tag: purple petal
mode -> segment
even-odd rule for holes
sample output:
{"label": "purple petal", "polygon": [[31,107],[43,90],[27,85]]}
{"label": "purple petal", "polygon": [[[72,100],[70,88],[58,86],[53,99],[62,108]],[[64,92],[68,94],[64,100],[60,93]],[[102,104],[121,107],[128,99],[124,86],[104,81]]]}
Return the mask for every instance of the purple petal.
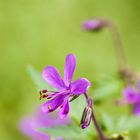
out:
{"label": "purple petal", "polygon": [[138,95],[134,89],[133,87],[129,86],[128,87],[124,89],[123,93],[124,99],[127,103],[132,104],[136,103],[137,102],[139,97],[138,96]]}
{"label": "purple petal", "polygon": [[60,90],[64,89],[65,87],[64,83],[60,76],[60,75],[55,67],[51,66],[47,66],[44,70],[42,74],[43,78],[53,87]]}
{"label": "purple petal", "polygon": [[55,140],[65,140],[62,138],[55,138]]}
{"label": "purple petal", "polygon": [[85,78],[81,78],[77,80],[73,82],[72,81],[71,88],[71,93],[74,94],[78,94],[85,93],[90,86],[92,84]]}
{"label": "purple petal", "polygon": [[51,112],[55,110],[60,106],[61,106],[63,102],[66,95],[64,94],[60,94],[58,95],[54,98],[51,100],[50,100],[47,102],[43,104],[42,109],[43,112]]}
{"label": "purple petal", "polygon": [[65,65],[64,74],[64,82],[66,86],[70,86],[69,85],[72,79],[76,65],[76,59],[75,55],[71,54],[68,54],[66,57]]}
{"label": "purple petal", "polygon": [[69,102],[67,96],[66,98],[63,105],[62,106],[59,111],[59,115],[61,119],[67,118],[65,117],[68,115],[69,111]]}
{"label": "purple petal", "polygon": [[42,111],[43,110],[39,110],[34,116],[36,118],[36,122],[38,122],[41,128],[42,127],[52,127],[61,126],[59,125],[64,126],[67,124],[71,123],[72,122],[69,118],[61,119],[60,118],[56,113],[56,112],[47,113]]}
{"label": "purple petal", "polygon": [[23,134],[29,136],[31,139],[36,140],[40,139],[43,140],[50,140],[50,136],[47,134],[45,134],[36,130],[39,129],[39,125],[34,118],[24,118],[21,123],[20,126],[20,128]]}
{"label": "purple petal", "polygon": [[133,113],[136,115],[140,115],[140,103],[138,103],[134,105]]}
{"label": "purple petal", "polygon": [[50,140],[50,136],[41,132],[35,131],[35,133],[33,137],[33,140]]}

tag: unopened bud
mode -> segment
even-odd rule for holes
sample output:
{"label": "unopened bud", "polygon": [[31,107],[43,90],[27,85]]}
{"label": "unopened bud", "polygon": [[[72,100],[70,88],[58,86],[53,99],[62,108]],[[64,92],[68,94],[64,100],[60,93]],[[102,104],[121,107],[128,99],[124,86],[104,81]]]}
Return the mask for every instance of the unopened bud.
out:
{"label": "unopened bud", "polygon": [[92,115],[92,108],[88,106],[84,109],[81,120],[81,125],[82,129],[84,129],[89,126],[91,121]]}
{"label": "unopened bud", "polygon": [[100,29],[103,29],[101,28],[105,26],[103,25],[105,25],[103,20],[99,19],[95,19],[91,20],[88,20],[83,23],[83,28],[90,31],[96,31]]}

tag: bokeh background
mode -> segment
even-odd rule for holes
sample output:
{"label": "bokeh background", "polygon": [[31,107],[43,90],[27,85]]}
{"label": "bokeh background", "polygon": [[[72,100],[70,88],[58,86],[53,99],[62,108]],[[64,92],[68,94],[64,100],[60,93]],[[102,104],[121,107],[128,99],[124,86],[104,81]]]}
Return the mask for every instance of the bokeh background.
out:
{"label": "bokeh background", "polygon": [[111,40],[110,33],[106,30],[101,31],[103,32],[91,34],[83,30],[81,25],[84,20],[96,17],[105,17],[111,20],[115,23],[119,30],[126,55],[128,62],[134,69],[139,70],[140,66],[140,46],[140,1],[136,0],[0,0],[0,93],[0,139],[7,140],[18,140],[27,139],[18,131],[18,124],[22,116],[23,116],[32,110],[34,106],[39,105],[39,95],[27,71],[28,65],[33,65],[40,73],[47,64],[56,65],[62,74],[63,70],[65,56],[70,52],[76,54],[78,61],[78,65],[75,77],[81,76],[86,77],[90,80],[98,79],[99,75],[104,73],[113,74],[117,72],[117,62],[115,56],[112,39]]}

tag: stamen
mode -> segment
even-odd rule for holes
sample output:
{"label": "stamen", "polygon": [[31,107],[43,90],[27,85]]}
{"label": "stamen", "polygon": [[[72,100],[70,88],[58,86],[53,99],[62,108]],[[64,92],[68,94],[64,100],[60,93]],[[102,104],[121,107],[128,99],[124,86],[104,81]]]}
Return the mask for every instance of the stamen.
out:
{"label": "stamen", "polygon": [[43,90],[41,91],[40,92],[40,100],[43,98],[47,98],[48,96],[47,92],[49,92],[47,90]]}

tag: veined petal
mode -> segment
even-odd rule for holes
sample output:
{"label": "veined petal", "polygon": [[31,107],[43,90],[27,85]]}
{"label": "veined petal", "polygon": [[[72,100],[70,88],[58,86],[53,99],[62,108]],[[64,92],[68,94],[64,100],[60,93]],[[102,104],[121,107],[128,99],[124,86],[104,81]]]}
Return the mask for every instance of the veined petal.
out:
{"label": "veined petal", "polygon": [[66,57],[65,65],[64,72],[64,82],[66,86],[70,86],[69,85],[71,81],[75,70],[76,64],[76,59],[75,55],[71,54],[68,54]]}
{"label": "veined petal", "polygon": [[127,103],[132,104],[136,103],[137,102],[139,97],[138,96],[138,95],[133,87],[129,86],[125,88],[123,92],[124,99]]}
{"label": "veined petal", "polygon": [[42,74],[43,78],[53,87],[60,90],[64,89],[65,87],[64,83],[60,76],[60,75],[55,67],[51,66],[47,66],[44,70]]}
{"label": "veined petal", "polygon": [[74,94],[80,94],[85,93],[90,86],[92,84],[85,78],[81,78],[77,80],[73,82],[72,81],[71,88],[71,93]]}
{"label": "veined petal", "polygon": [[47,102],[43,104],[42,109],[43,112],[51,112],[55,110],[60,106],[61,106],[63,102],[66,95],[64,94],[60,94],[58,95],[54,98],[51,100],[50,100]]}
{"label": "veined petal", "polygon": [[62,106],[59,111],[59,115],[62,120],[64,118],[68,115],[69,111],[69,104],[68,97],[66,97],[64,102]]}

